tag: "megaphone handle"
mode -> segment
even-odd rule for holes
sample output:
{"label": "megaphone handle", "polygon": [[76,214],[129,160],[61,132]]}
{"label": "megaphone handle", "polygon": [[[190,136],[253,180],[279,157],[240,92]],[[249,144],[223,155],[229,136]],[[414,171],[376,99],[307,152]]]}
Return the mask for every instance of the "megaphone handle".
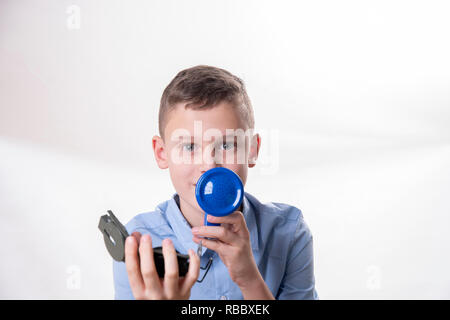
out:
{"label": "megaphone handle", "polygon": [[208,222],[207,219],[207,213],[205,213],[204,218],[204,225],[207,226],[220,226],[220,224]]}

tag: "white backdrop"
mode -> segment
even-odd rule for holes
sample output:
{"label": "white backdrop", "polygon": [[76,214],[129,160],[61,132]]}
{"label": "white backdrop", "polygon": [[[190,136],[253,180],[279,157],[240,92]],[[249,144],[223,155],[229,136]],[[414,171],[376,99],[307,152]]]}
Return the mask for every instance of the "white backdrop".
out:
{"label": "white backdrop", "polygon": [[0,1],[0,238],[0,299],[113,299],[112,265],[97,227],[99,217],[111,208],[124,223],[141,212],[151,211],[174,192],[168,173],[156,167],[151,147],[151,137],[157,133],[157,114],[161,92],[178,71],[201,63],[225,68],[244,79],[255,109],[256,126],[263,134],[260,163],[251,172],[245,189],[263,201],[286,202],[301,208],[314,237],[316,284],[320,299],[413,299],[450,298],[450,202],[450,44],[448,40],[450,5],[445,1],[87,1]]}

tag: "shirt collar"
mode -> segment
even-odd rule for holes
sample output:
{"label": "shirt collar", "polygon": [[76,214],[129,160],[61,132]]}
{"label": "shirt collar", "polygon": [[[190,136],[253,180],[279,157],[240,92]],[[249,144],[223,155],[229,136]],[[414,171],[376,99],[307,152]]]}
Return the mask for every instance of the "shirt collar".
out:
{"label": "shirt collar", "polygon": [[[198,244],[192,240],[193,234],[192,236],[191,227],[181,212],[176,201],[180,198],[176,192],[169,201],[166,210],[166,215],[171,228],[187,252],[190,248],[197,252]],[[243,213],[250,235],[250,239],[253,250],[258,250],[259,247],[258,242],[258,234],[254,209],[245,192],[244,191],[243,204]],[[202,256],[208,248],[204,247],[202,247]]]}

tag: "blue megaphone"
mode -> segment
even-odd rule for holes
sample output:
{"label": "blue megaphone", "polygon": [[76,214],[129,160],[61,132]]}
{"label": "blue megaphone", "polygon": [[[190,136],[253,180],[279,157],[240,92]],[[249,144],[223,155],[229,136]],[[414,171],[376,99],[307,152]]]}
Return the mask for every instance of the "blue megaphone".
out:
{"label": "blue megaphone", "polygon": [[209,170],[202,174],[202,175],[197,182],[195,192],[196,198],[199,205],[205,213],[204,220],[204,226],[218,226],[221,224],[211,223],[207,221],[207,214],[219,217],[227,216],[238,209],[242,202],[244,194],[243,184],[239,176],[231,170],[221,167],[217,167]]}

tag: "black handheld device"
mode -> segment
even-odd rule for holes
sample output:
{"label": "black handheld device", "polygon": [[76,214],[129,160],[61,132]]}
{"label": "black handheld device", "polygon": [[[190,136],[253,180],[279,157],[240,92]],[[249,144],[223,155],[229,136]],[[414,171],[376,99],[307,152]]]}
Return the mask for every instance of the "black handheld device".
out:
{"label": "black handheld device", "polygon": [[[106,247],[108,251],[114,260],[125,262],[125,240],[129,235],[126,229],[110,210],[108,210],[108,215],[101,216],[98,227],[102,233]],[[164,277],[164,258],[162,252],[162,247],[153,248],[154,260],[158,275],[162,278]],[[176,252],[179,270],[179,277],[185,276],[188,271],[189,265],[189,256]]]}

